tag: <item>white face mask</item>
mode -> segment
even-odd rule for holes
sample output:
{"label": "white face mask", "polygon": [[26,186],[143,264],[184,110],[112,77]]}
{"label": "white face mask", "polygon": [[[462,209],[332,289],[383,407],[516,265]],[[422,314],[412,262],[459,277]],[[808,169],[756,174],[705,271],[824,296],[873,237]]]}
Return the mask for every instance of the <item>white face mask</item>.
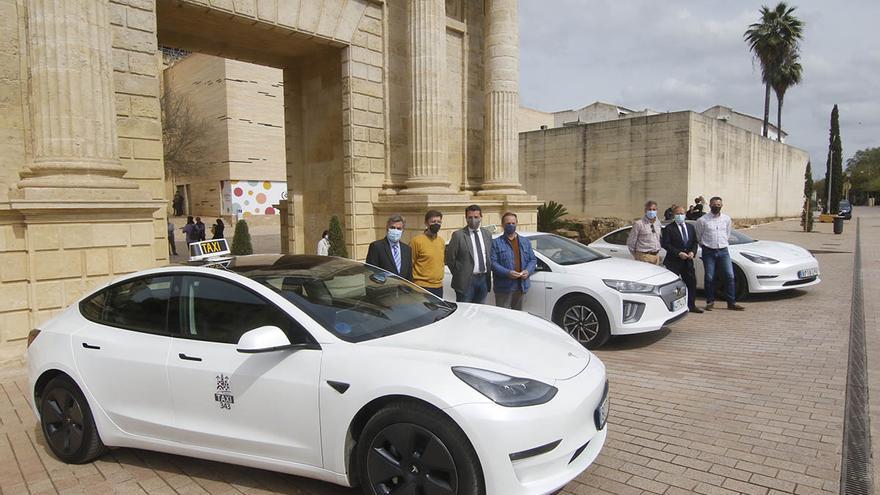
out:
{"label": "white face mask", "polygon": [[685,215],[683,214],[676,214],[674,217],[675,221],[677,224],[681,224],[685,222]]}

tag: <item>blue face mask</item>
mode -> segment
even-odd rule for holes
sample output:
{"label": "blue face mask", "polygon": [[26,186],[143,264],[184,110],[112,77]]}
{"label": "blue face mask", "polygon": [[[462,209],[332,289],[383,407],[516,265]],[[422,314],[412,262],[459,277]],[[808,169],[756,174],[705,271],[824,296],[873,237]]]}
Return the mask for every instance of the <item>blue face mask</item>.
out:
{"label": "blue face mask", "polygon": [[399,242],[400,239],[402,235],[402,231],[397,229],[391,228],[389,228],[387,232],[387,237],[390,242],[394,243]]}
{"label": "blue face mask", "polygon": [[505,224],[504,227],[504,231],[506,235],[511,235],[515,233],[516,231],[516,225],[514,224]]}
{"label": "blue face mask", "polygon": [[685,219],[686,218],[684,214],[676,214],[674,217],[674,219],[677,224],[681,224],[684,223]]}
{"label": "blue face mask", "polygon": [[647,218],[652,219],[652,220],[656,218],[657,214],[658,213],[654,210],[648,210],[646,213]]}

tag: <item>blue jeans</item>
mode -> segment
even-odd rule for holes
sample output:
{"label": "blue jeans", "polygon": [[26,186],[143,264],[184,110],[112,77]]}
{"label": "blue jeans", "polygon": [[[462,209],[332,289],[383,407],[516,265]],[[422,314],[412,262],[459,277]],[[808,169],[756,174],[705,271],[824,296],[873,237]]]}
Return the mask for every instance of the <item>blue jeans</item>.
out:
{"label": "blue jeans", "polygon": [[715,278],[716,267],[721,270],[725,281],[727,304],[735,304],[735,277],[732,262],[729,255],[728,248],[713,249],[702,246],[702,258],[704,266],[704,288],[706,295],[706,302],[710,303],[714,302],[715,298],[714,282]]}
{"label": "blue jeans", "polygon": [[459,302],[482,304],[484,303],[488,293],[488,274],[484,274],[480,275],[474,275],[471,280],[471,284],[465,292],[456,291],[456,301]]}

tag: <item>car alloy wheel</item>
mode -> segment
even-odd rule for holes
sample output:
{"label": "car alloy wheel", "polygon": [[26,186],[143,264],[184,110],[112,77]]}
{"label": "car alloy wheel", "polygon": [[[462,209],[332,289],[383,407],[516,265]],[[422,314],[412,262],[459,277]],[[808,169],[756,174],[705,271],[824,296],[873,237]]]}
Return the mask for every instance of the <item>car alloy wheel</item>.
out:
{"label": "car alloy wheel", "polygon": [[71,455],[82,447],[84,439],[84,417],[82,409],[75,397],[67,389],[55,388],[47,394],[42,414],[48,441],[51,445],[54,451],[67,455]]}
{"label": "car alloy wheel", "polygon": [[568,333],[584,346],[594,340],[599,333],[600,329],[600,324],[598,316],[593,310],[586,306],[580,305],[573,305],[564,312],[562,319],[562,326]]}
{"label": "car alloy wheel", "polygon": [[375,436],[370,446],[367,461],[367,470],[369,481],[375,492],[381,494],[404,493],[413,493],[430,495],[453,494],[457,493],[458,475],[453,457],[442,441],[434,434],[421,426],[405,423],[397,423],[386,427]]}

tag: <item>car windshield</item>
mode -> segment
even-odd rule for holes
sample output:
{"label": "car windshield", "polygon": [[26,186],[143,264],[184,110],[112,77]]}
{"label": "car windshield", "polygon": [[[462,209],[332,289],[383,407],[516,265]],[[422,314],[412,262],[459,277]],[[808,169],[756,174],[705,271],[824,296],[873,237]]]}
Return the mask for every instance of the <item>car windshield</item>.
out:
{"label": "car windshield", "polygon": [[559,265],[572,265],[589,262],[609,257],[600,252],[569,239],[560,236],[549,234],[530,237],[536,251]]}
{"label": "car windshield", "polygon": [[849,208],[850,206],[850,205],[849,201],[845,200],[843,200],[839,202],[839,209]]}
{"label": "car windshield", "polygon": [[751,238],[748,236],[736,230],[732,230],[729,239],[729,244],[732,245],[746,244],[749,243],[756,242],[756,240]]}
{"label": "car windshield", "polygon": [[415,329],[439,320],[455,311],[456,305],[438,298],[407,281],[381,269],[344,259],[329,257],[323,257],[326,262],[318,262],[305,269],[301,267],[287,268],[283,266],[267,267],[242,273],[252,279],[271,288],[301,309],[330,332],[342,339],[351,342],[361,342]]}

